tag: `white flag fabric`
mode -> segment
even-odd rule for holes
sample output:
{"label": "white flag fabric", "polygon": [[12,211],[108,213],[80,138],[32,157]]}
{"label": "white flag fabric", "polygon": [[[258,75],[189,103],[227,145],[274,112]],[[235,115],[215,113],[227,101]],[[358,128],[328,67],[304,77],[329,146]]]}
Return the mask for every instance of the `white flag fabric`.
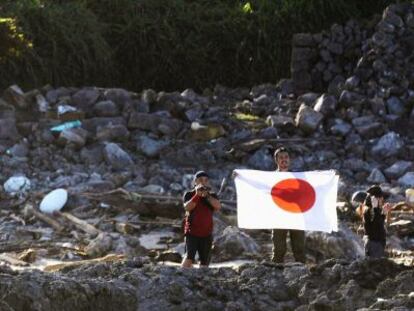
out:
{"label": "white flag fabric", "polygon": [[338,231],[338,226],[336,208],[338,181],[339,177],[332,170],[326,171],[288,172],[248,170],[236,170],[237,210],[238,224],[239,228],[254,229],[297,229],[311,231],[320,231],[327,232]]}

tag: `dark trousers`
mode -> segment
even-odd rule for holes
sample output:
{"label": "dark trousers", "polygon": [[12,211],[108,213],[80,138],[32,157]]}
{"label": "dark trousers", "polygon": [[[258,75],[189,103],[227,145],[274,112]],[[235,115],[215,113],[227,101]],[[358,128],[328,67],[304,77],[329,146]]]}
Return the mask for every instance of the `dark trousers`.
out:
{"label": "dark trousers", "polygon": [[305,232],[302,230],[280,229],[276,229],[272,231],[273,250],[273,254],[272,261],[279,263],[283,263],[284,259],[287,249],[287,245],[286,241],[287,237],[287,233],[289,232],[293,254],[296,261],[300,262],[305,263],[306,258],[305,253]]}

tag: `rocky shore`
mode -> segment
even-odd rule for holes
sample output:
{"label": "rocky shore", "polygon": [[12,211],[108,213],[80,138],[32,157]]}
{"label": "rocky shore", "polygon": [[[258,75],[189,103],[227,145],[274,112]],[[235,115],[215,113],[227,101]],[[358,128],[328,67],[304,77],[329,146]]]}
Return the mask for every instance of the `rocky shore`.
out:
{"label": "rocky shore", "polygon": [[[293,38],[292,79],[248,88],[230,89],[220,85],[199,93],[190,89],[168,93],[147,89],[137,93],[118,88],[46,86],[25,92],[15,84],[4,90],[0,99],[0,181],[3,186],[0,214],[0,310],[116,310],[184,310],[188,309],[215,310],[409,310],[414,308],[413,268],[414,264],[414,224],[413,203],[406,191],[414,187],[414,60],[411,56],[411,46],[414,33],[414,6],[403,4],[388,7],[381,18],[365,27],[352,21],[344,25],[335,25],[325,34],[299,34]],[[330,234],[307,232],[308,266],[287,263],[280,266],[269,263],[270,231],[241,231],[236,227],[235,190],[231,175],[234,168],[274,170],[272,150],[283,144],[292,152],[293,169],[297,171],[335,169],[341,177],[338,198],[339,232]],[[181,261],[183,250],[181,227],[182,208],[181,195],[191,184],[192,174],[199,169],[208,170],[214,187],[223,202],[223,211],[215,217],[215,243],[212,261],[219,263],[241,259],[249,262],[209,269],[182,270],[173,264]],[[351,193],[377,183],[390,194],[389,202],[400,203],[392,213],[387,250],[391,260],[363,261],[362,239],[356,230],[360,224],[349,201]],[[37,209],[45,195],[60,187],[68,192],[68,201],[60,212],[52,214],[43,213]],[[305,71],[313,76],[302,76]]]}

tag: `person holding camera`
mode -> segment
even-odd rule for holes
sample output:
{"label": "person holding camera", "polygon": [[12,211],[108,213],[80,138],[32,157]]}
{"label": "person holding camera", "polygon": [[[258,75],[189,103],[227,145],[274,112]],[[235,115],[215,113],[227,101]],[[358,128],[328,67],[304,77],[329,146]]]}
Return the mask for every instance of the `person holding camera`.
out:
{"label": "person holding camera", "polygon": [[390,214],[392,207],[391,203],[384,203],[384,199],[385,195],[380,186],[374,185],[367,190],[367,196],[364,203],[364,209],[363,218],[365,234],[364,239],[365,253],[367,257],[376,258],[385,257],[386,233],[385,224],[389,222]]}
{"label": "person holding camera", "polygon": [[200,262],[200,266],[209,266],[212,245],[213,217],[213,213],[221,208],[221,205],[216,194],[211,192],[211,189],[209,185],[209,177],[207,173],[203,171],[199,171],[194,176],[194,189],[186,192],[183,197],[184,207],[186,214],[184,228],[186,250],[186,254],[182,263],[182,267],[191,268],[194,262],[196,253],[198,253]]}

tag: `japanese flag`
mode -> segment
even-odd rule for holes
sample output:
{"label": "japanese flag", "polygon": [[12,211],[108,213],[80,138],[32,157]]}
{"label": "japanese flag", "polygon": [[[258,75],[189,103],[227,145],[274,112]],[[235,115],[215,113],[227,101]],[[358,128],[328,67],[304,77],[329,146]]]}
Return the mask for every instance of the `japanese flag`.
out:
{"label": "japanese flag", "polygon": [[282,172],[273,171],[241,170],[236,170],[237,210],[238,224],[239,228],[256,229],[294,229],[329,232],[338,230],[336,207],[338,178],[334,171]]}

